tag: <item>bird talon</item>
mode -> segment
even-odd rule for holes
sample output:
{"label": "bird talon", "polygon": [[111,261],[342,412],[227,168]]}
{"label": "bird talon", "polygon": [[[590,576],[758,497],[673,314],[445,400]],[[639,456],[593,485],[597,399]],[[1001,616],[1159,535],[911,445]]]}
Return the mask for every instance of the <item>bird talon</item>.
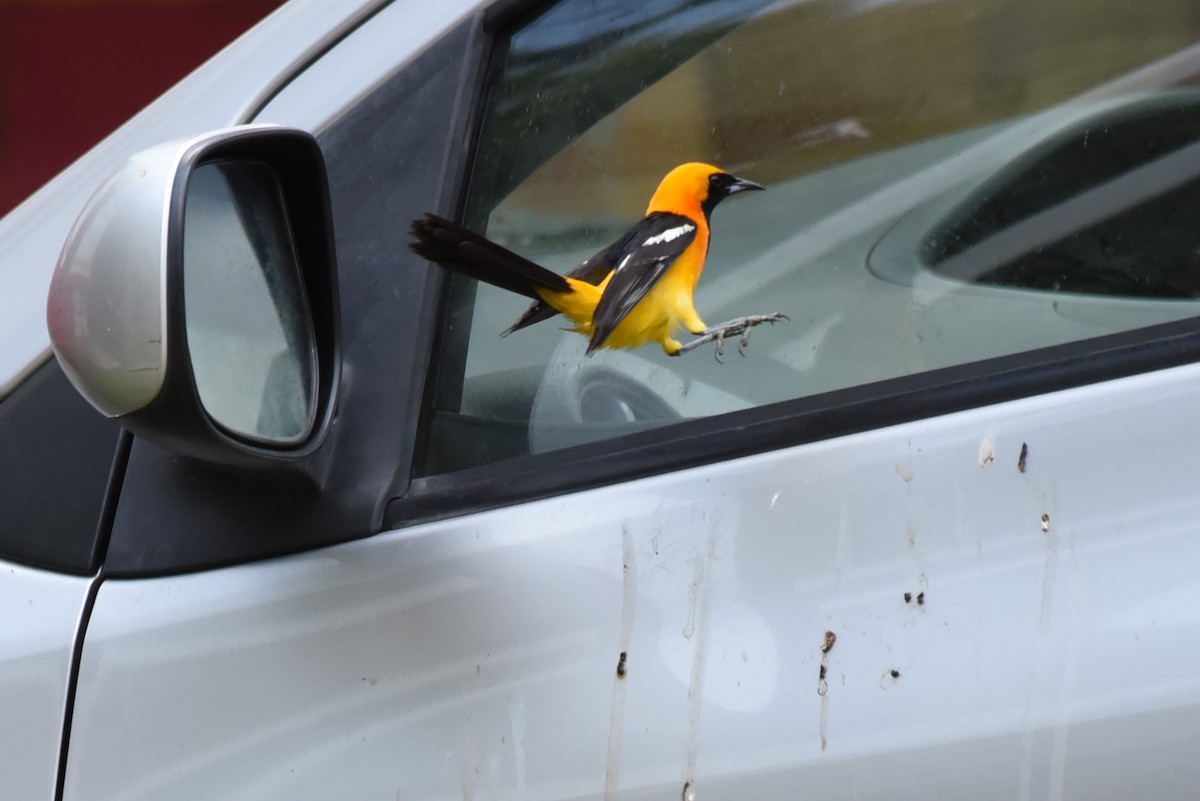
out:
{"label": "bird talon", "polygon": [[744,358],[745,356],[745,349],[749,344],[752,327],[747,326],[743,332],[739,342],[738,349],[739,354]]}
{"label": "bird talon", "polygon": [[726,338],[738,336],[738,354],[745,358],[745,350],[749,344],[753,328],[764,323],[774,323],[789,320],[782,312],[762,315],[752,315],[739,318],[708,328],[693,340],[681,346],[675,355],[679,355],[709,342],[716,342],[715,357],[718,363],[724,364],[723,359]]}

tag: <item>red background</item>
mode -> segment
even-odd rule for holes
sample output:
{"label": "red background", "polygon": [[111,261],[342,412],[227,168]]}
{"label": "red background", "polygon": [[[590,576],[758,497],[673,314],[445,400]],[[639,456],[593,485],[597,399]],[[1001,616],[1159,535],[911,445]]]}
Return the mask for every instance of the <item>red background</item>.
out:
{"label": "red background", "polygon": [[115,128],[280,4],[277,0],[0,0],[0,217]]}

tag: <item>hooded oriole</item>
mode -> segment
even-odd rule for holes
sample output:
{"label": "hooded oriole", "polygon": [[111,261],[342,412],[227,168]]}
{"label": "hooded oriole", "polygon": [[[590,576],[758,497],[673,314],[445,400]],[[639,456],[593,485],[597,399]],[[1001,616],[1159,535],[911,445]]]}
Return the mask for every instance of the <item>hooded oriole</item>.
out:
{"label": "hooded oriole", "polygon": [[[742,335],[744,343],[752,326],[787,319],[780,313],[740,318],[709,329],[694,310],[693,293],[705,262],[710,238],[708,219],[717,204],[729,195],[765,187],[703,163],[687,163],[674,168],[664,177],[649,204],[645,217],[611,244],[562,277],[444,218],[429,214],[412,222],[413,251],[448,269],[532,298],[534,302],[504,335],[562,312],[575,324],[572,330],[589,337],[587,354],[599,348],[632,348],[657,341],[668,355],[677,355],[702,343],[716,340],[719,352],[726,336]],[[682,327],[699,337],[685,346],[672,337]]]}

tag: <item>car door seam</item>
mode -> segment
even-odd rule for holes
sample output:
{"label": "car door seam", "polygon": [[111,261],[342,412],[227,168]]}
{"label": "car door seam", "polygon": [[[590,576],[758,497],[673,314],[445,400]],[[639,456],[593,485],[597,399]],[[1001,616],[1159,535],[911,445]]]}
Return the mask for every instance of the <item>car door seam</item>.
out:
{"label": "car door seam", "polygon": [[99,589],[105,578],[102,568],[92,579],[88,586],[75,635],[71,653],[63,712],[63,718],[55,783],[54,801],[62,801],[64,797],[68,755],[82,655],[87,630],[95,604]]}

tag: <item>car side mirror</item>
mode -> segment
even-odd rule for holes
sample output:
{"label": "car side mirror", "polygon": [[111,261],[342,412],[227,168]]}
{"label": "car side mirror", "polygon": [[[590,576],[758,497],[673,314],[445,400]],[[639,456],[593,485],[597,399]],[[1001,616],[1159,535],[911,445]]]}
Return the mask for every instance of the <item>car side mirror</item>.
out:
{"label": "car side mirror", "polygon": [[339,382],[339,332],[336,272],[327,178],[319,145],[307,132],[273,126],[244,126],[155,147],[132,156],[90,199],[70,233],[52,278],[46,316],[55,353],[74,386],[96,409],[141,436],[174,452],[221,464],[268,465],[294,462],[318,449],[330,426]]}

